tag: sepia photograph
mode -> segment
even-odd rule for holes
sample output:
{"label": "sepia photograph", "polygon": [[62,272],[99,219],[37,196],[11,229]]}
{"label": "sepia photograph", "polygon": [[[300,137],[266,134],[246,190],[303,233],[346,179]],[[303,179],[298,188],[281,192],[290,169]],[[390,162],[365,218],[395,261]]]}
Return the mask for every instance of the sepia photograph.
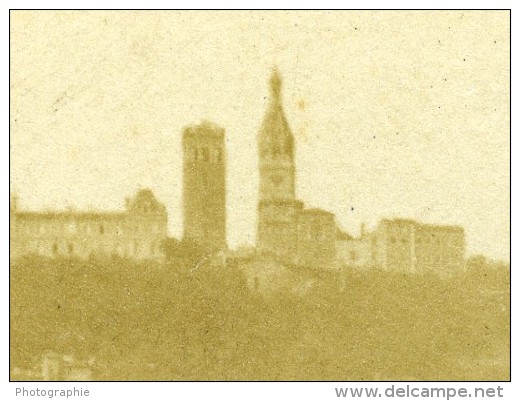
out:
{"label": "sepia photograph", "polygon": [[259,382],[511,381],[511,257],[510,10],[9,10],[9,382],[188,381]]}

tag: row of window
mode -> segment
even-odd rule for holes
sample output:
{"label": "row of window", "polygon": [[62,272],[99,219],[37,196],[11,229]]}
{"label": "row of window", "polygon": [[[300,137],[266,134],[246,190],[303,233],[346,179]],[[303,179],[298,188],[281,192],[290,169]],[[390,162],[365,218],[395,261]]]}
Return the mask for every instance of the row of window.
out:
{"label": "row of window", "polygon": [[300,234],[300,238],[310,241],[319,241],[319,242],[328,240],[331,236],[326,232],[321,230],[317,231],[313,230],[307,230],[304,234]]}
{"label": "row of window", "polygon": [[463,243],[463,240],[457,237],[453,238],[438,238],[440,237],[430,238],[431,237],[422,238],[418,237],[417,239],[416,237],[416,243],[419,244],[435,244],[444,246],[448,245],[452,245],[452,246]]}
{"label": "row of window", "polygon": [[[331,239],[332,236],[325,230],[317,229],[313,230],[311,229],[299,233],[299,240],[315,241],[322,242]],[[265,228],[265,232],[267,235],[274,236],[286,237],[290,235],[294,234],[294,230],[284,227],[277,227],[269,226]]]}
{"label": "row of window", "polygon": [[150,226],[146,225],[147,226],[136,224],[130,227],[123,228],[121,225],[115,225],[99,223],[81,223],[72,222],[61,225],[51,223],[47,224],[43,223],[36,227],[32,224],[22,225],[19,226],[23,232],[30,234],[38,233],[39,234],[45,234],[57,232],[71,234],[86,234],[90,235],[95,234],[99,235],[112,234],[122,235],[126,231],[130,233],[134,233],[137,231],[144,231],[151,232],[156,234],[160,232],[160,224],[155,224]]}
{"label": "row of window", "polygon": [[[416,254],[415,259],[417,263],[422,264],[434,264],[450,262],[455,262],[460,259],[460,255],[447,252],[431,252],[429,253]],[[397,258],[398,260],[402,260],[402,256],[393,254],[393,259]]]}
{"label": "row of window", "polygon": [[[449,264],[456,265],[460,258],[452,255],[451,256],[442,254],[429,254],[428,257],[417,257],[416,260],[417,264],[430,266],[438,264],[444,264],[448,263]],[[355,263],[361,260],[362,256],[355,251],[350,251],[348,255],[349,262]],[[403,260],[400,256],[398,259],[399,263],[402,263]],[[395,264],[395,257],[394,259],[393,259]]]}
{"label": "row of window", "polygon": [[136,241],[125,244],[121,244],[111,247],[106,246],[98,247],[92,247],[75,244],[71,242],[61,243],[54,242],[49,246],[48,244],[35,241],[30,241],[22,245],[21,253],[34,253],[51,256],[80,256],[98,253],[103,254],[111,253],[123,257],[130,257],[144,255],[159,255],[161,251],[161,244],[158,242],[149,243]]}
{"label": "row of window", "polygon": [[272,147],[274,148],[265,148],[261,150],[261,156],[264,158],[279,158],[280,156],[284,156],[290,159],[291,153],[290,149],[285,149],[283,150],[277,147]]}
{"label": "row of window", "polygon": [[214,163],[218,163],[222,162],[223,158],[223,153],[221,149],[211,148],[205,147],[197,148],[187,147],[185,151],[186,160],[189,162],[200,161]]}
{"label": "row of window", "polygon": [[269,235],[273,236],[274,235],[278,235],[286,237],[294,234],[294,230],[286,227],[267,226],[264,228],[264,232]]}
{"label": "row of window", "polygon": [[[437,244],[453,242],[454,238],[445,238],[447,237],[442,238],[438,236],[437,237],[431,236],[426,236],[423,238],[419,237],[421,236],[416,236],[415,239],[415,243],[418,244],[424,243],[429,244]],[[405,244],[409,243],[410,238],[408,237],[403,237],[399,238],[394,236],[390,236],[389,240],[391,244],[395,244],[399,242],[403,244]]]}

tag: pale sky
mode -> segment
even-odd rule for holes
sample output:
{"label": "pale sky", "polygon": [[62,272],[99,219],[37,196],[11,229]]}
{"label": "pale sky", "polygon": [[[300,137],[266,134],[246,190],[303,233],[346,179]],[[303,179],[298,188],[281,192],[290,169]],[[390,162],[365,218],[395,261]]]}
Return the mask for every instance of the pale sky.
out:
{"label": "pale sky", "polygon": [[345,230],[357,236],[362,221],[371,229],[383,217],[410,217],[427,223],[456,224],[465,227],[469,254],[481,253],[494,258],[509,259],[510,204],[509,63],[509,13],[493,11],[415,12],[167,12],[19,12],[11,12],[11,189],[18,194],[23,209],[69,208],[122,209],[125,197],[146,186],[167,206],[170,235],[182,236],[182,169],[181,128],[208,118],[226,129],[228,197],[228,242],[232,247],[255,242],[258,179],[256,139],[266,105],[270,70],[276,64],[284,78],[283,97],[287,116],[296,139],[297,196],[309,206],[331,210]]}

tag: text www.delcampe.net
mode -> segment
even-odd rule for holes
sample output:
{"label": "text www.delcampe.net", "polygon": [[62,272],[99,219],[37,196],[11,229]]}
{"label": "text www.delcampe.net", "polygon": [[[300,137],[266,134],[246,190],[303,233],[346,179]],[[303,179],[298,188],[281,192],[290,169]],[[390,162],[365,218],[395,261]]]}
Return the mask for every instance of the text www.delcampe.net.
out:
{"label": "text www.delcampe.net", "polygon": [[482,387],[468,388],[462,387],[458,388],[450,387],[418,387],[409,385],[403,386],[398,386],[392,385],[383,389],[378,387],[335,387],[336,397],[353,398],[402,398],[407,397],[420,398],[443,398],[447,400],[454,398],[486,398],[503,397],[503,387],[499,386],[495,387]]}

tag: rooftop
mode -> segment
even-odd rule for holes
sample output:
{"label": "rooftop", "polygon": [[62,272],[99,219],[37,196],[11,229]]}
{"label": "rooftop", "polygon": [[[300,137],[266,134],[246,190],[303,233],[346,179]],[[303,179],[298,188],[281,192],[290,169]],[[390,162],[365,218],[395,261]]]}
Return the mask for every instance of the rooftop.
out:
{"label": "rooftop", "polygon": [[417,229],[432,229],[450,231],[465,231],[461,226],[453,225],[441,225],[428,223],[428,224],[417,221],[418,220],[403,218],[394,218],[390,219],[386,218],[380,221],[380,224],[384,224],[404,226],[409,226],[411,225],[416,226]]}
{"label": "rooftop", "polygon": [[155,212],[166,213],[166,208],[158,201],[153,193],[150,189],[139,189],[135,196],[126,199],[126,210],[82,210],[73,208],[69,208],[60,210],[42,210],[38,211],[24,210],[17,209],[13,211],[16,217],[20,219],[54,219],[58,218],[65,219],[73,218],[78,219],[90,219],[95,218],[104,219],[121,217],[129,212]]}
{"label": "rooftop", "polygon": [[302,212],[306,214],[313,214],[328,215],[333,216],[334,214],[334,213],[318,208],[312,208],[308,209],[304,209]]}
{"label": "rooftop", "polygon": [[202,120],[199,124],[195,124],[184,127],[183,132],[184,135],[208,135],[215,136],[219,137],[224,135],[225,129],[221,127],[217,124],[211,121],[207,120]]}

